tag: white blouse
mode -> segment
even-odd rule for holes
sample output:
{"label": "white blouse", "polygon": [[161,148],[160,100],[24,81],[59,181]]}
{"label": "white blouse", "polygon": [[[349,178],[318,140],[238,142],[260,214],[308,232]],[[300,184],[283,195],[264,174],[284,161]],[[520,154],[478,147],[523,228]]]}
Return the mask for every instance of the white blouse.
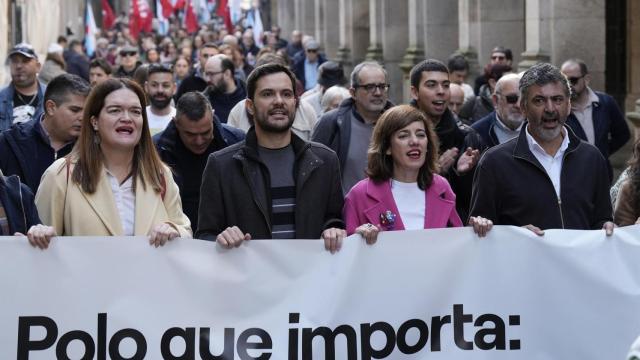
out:
{"label": "white blouse", "polygon": [[120,185],[116,177],[114,176],[107,170],[107,176],[111,187],[115,202],[121,221],[124,236],[133,236],[135,231],[135,194],[133,190],[133,175],[128,178]]}

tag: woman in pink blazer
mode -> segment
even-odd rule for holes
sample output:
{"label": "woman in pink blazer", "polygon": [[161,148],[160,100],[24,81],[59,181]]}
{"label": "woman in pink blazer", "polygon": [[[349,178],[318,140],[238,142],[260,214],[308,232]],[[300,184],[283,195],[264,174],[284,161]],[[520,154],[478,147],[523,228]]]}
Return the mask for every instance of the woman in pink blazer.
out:
{"label": "woman in pink blazer", "polygon": [[[464,226],[455,208],[455,195],[446,179],[437,174],[438,147],[436,134],[432,126],[421,111],[408,105],[400,105],[386,111],[381,117],[374,128],[368,154],[367,178],[357,183],[347,194],[343,211],[348,234],[359,233],[371,244],[375,242],[379,231],[456,227]],[[492,228],[492,221],[479,217],[471,217],[470,223],[478,235],[483,236]]]}

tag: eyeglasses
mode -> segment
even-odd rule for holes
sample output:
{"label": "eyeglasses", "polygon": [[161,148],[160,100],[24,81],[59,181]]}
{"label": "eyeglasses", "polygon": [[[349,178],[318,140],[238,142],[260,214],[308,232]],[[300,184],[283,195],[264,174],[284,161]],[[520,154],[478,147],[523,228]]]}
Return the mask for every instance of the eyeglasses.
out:
{"label": "eyeglasses", "polygon": [[515,104],[517,103],[519,99],[519,95],[505,95],[498,93],[497,94],[501,96],[502,96],[506,99],[507,103],[511,104]]}
{"label": "eyeglasses", "polygon": [[218,74],[224,73],[224,70],[220,71],[214,72],[206,72],[204,73],[205,77],[208,77],[209,78],[214,76]]}
{"label": "eyeglasses", "polygon": [[137,55],[137,52],[131,51],[126,51],[124,52],[120,52],[120,56],[124,57],[129,56],[133,56]]}
{"label": "eyeglasses", "polygon": [[364,89],[367,93],[373,94],[376,90],[380,90],[381,92],[385,92],[389,89],[390,85],[391,84],[384,84],[380,83],[382,84],[373,84],[355,85],[354,88],[356,89],[360,88]]}
{"label": "eyeglasses", "polygon": [[585,76],[583,75],[579,77],[569,77],[567,78],[571,85],[576,85],[579,81],[581,79]]}

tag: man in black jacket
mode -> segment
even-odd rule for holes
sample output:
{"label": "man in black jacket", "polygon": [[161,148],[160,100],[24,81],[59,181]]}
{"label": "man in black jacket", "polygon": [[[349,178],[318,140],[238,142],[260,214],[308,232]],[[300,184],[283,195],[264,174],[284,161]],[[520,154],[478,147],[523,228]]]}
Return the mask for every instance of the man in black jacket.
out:
{"label": "man in black jacket", "polygon": [[288,68],[279,64],[265,64],[254,69],[247,79],[248,97],[246,103],[247,111],[252,115],[255,125],[249,131],[245,140],[213,154],[209,157],[202,181],[197,238],[215,240],[222,246],[232,248],[251,238],[264,239],[309,239],[323,237],[326,250],[338,251],[346,234],[341,216],[343,204],[338,160],[335,154],[325,146],[300,139],[291,130],[298,100],[295,94],[295,76]]}
{"label": "man in black jacket", "polygon": [[597,148],[579,139],[565,124],[570,110],[570,89],[566,79],[557,68],[549,64],[543,63],[534,66],[525,72],[520,81],[520,106],[527,120],[518,137],[492,148],[486,152],[479,164],[475,174],[470,216],[480,216],[490,219],[497,225],[509,225],[524,226],[539,235],[543,235],[543,230],[553,228],[582,229],[595,229],[604,228],[608,236],[613,233],[612,209],[609,197],[609,182],[607,164]]}
{"label": "man in black jacket", "polygon": [[88,82],[76,75],[68,74],[63,74],[54,78],[49,84],[44,95],[44,113],[41,117],[22,124],[18,124],[0,134],[0,168],[6,175],[16,175],[35,193],[38,188],[42,174],[55,160],[68,154],[73,147],[81,129],[83,111],[86,98],[90,90]]}
{"label": "man in black jacket", "polygon": [[168,125],[165,130],[154,136],[154,142],[160,156],[165,163],[171,167],[174,178],[179,188],[184,213],[189,217],[193,229],[197,229],[201,179],[204,171],[208,156],[214,152],[236,143],[244,139],[244,131],[223,124],[214,116],[212,108],[204,95],[198,92],[190,92],[183,95],[176,104],[176,116]]}

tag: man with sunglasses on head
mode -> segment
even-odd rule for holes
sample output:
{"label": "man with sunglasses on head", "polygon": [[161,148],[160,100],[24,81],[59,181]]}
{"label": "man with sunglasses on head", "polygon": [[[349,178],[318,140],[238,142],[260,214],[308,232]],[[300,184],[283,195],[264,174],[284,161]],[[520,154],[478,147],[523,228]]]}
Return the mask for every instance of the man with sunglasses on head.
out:
{"label": "man with sunglasses on head", "polygon": [[518,74],[511,73],[505,75],[499,79],[495,86],[495,90],[492,96],[492,100],[495,107],[494,111],[476,122],[471,126],[479,136],[481,140],[481,150],[483,151],[489,148],[507,141],[518,136],[524,120],[524,116],[519,106],[519,93],[518,86],[520,78]]}
{"label": "man with sunglasses on head", "polygon": [[575,133],[578,137],[597,147],[607,161],[610,182],[613,178],[612,168],[608,157],[621,148],[630,139],[630,131],[622,113],[613,98],[605,93],[593,91],[589,86],[591,78],[586,65],[581,59],[571,59],[564,62],[560,69],[567,78],[571,87],[571,111],[566,123]]}
{"label": "man with sunglasses on head", "polygon": [[114,77],[117,77],[133,79],[134,74],[138,67],[143,64],[139,61],[138,48],[135,46],[129,45],[125,45],[120,49],[119,53],[120,65],[114,73]]}
{"label": "man with sunglasses on head", "polygon": [[304,90],[307,91],[314,88],[317,84],[318,70],[319,66],[327,60],[324,55],[320,53],[320,45],[315,39],[309,39],[304,44],[304,53],[293,63],[293,72],[304,87]]}
{"label": "man with sunglasses on head", "polygon": [[312,141],[322,143],[336,152],[340,161],[342,180],[342,189],[345,194],[359,181],[365,178],[365,172],[367,161],[367,152],[374,125],[385,110],[394,105],[388,99],[389,82],[387,73],[381,65],[375,62],[364,62],[357,65],[351,73],[351,84],[349,90],[351,98],[344,100],[337,109],[329,111],[320,118],[312,134]]}
{"label": "man with sunglasses on head", "polygon": [[171,105],[172,98],[176,90],[176,86],[171,66],[159,64],[151,64],[148,68],[148,76],[147,80],[144,84],[144,89],[148,98],[149,104],[146,108],[147,116],[151,133],[153,135],[165,129],[165,128],[175,116],[176,112],[175,107]]}

